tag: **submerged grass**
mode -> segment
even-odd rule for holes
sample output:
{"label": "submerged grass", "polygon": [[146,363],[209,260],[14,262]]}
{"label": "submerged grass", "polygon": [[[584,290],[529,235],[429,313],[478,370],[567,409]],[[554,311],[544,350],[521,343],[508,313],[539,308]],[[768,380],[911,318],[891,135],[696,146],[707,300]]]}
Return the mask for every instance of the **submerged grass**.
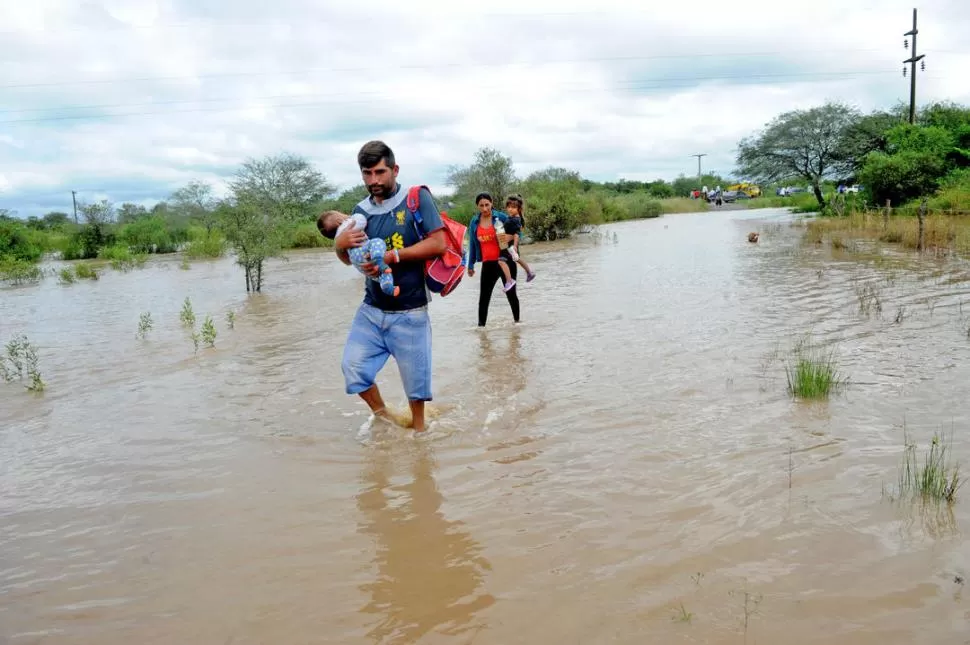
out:
{"label": "submerged grass", "polygon": [[893,494],[896,499],[904,498],[929,500],[951,503],[955,500],[956,492],[965,484],[960,474],[959,463],[952,463],[950,456],[952,437],[948,441],[942,433],[934,432],[930,445],[921,462],[917,455],[917,447],[915,443],[911,443],[904,429],[904,457],[898,469],[897,487]]}
{"label": "submerged grass", "polygon": [[[900,246],[905,249],[916,250],[918,245],[918,218],[908,212],[885,217],[884,211],[869,210],[865,211],[854,211],[844,217],[819,217],[806,224],[805,242],[819,244],[826,238],[842,243],[845,238],[867,239]],[[924,245],[927,252],[942,255],[970,256],[970,215],[954,215],[931,211],[925,218]]]}
{"label": "submerged grass", "polygon": [[838,369],[834,353],[818,347],[809,340],[804,340],[797,344],[786,361],[785,368],[789,393],[796,398],[811,399],[824,399],[847,383],[847,379],[842,376]]}

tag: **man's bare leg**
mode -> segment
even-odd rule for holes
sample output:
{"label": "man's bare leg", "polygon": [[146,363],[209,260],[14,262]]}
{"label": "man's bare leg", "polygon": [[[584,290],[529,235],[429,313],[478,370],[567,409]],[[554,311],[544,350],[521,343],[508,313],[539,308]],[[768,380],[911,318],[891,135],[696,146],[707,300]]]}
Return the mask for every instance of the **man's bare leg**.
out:
{"label": "man's bare leg", "polygon": [[374,415],[385,419],[389,418],[384,401],[376,384],[363,392],[359,393],[360,398],[368,405]]}
{"label": "man's bare leg", "polygon": [[409,404],[412,415],[412,421],[411,428],[416,432],[421,432],[425,431],[425,402],[422,400],[417,400],[415,401],[409,401]]}

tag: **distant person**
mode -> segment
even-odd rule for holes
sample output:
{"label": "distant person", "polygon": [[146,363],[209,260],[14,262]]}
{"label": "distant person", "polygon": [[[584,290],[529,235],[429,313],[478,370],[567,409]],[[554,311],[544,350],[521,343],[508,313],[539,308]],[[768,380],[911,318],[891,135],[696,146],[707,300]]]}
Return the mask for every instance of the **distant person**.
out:
{"label": "distant person", "polygon": [[491,194],[483,192],[476,196],[475,202],[480,212],[471,219],[468,228],[467,274],[472,278],[475,274],[475,265],[480,261],[482,265],[482,274],[480,280],[480,293],[478,309],[478,326],[483,328],[486,324],[491,295],[496,283],[504,273],[500,265],[504,264],[509,272],[512,285],[505,291],[515,322],[520,321],[520,307],[514,281],[517,275],[517,267],[508,250],[500,247],[499,236],[504,235],[507,241],[511,236],[497,232],[497,228],[503,228],[509,219],[508,215],[500,211],[493,210]]}
{"label": "distant person", "polygon": [[[432,346],[431,323],[427,309],[429,298],[425,280],[425,261],[443,253],[446,248],[444,226],[434,199],[427,189],[420,189],[419,208],[426,237],[420,240],[413,218],[404,206],[407,193],[397,181],[399,170],[393,151],[383,141],[369,141],[359,150],[357,161],[369,196],[358,203],[351,212],[366,217],[366,227],[363,231],[354,224],[335,236],[335,252],[344,264],[351,264],[350,249],[361,247],[370,238],[383,239],[389,250],[384,254],[383,262],[391,267],[394,283],[400,288],[397,296],[386,294],[375,280],[366,280],[364,298],[352,320],[341,363],[347,394],[358,394],[375,416],[391,419],[376,382],[377,375],[391,356],[395,357],[412,415],[411,426],[417,433],[425,430],[425,402],[432,400]],[[378,267],[372,262],[361,267],[369,277],[378,277]]]}

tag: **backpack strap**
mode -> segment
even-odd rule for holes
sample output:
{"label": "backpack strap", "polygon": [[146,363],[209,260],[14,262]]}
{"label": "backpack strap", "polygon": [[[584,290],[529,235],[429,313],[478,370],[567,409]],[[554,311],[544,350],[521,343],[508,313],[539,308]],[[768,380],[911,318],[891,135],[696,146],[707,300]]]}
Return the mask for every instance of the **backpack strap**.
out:
{"label": "backpack strap", "polygon": [[429,190],[427,186],[423,185],[414,185],[409,188],[406,200],[406,207],[408,211],[412,216],[415,222],[419,239],[424,239],[423,219],[420,213],[419,204],[419,193],[422,188]]}

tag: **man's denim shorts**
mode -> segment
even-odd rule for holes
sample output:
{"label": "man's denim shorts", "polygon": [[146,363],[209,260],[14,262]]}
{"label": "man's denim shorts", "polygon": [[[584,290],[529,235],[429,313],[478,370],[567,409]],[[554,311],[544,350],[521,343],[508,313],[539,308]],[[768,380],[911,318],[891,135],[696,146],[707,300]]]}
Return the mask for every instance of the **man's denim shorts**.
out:
{"label": "man's denim shorts", "polygon": [[431,361],[432,339],[430,317],[426,306],[404,311],[387,311],[362,303],[353,319],[342,359],[342,369],[348,394],[359,394],[374,385],[378,373],[392,355],[398,365],[405,392],[409,400],[432,401],[431,382]]}

